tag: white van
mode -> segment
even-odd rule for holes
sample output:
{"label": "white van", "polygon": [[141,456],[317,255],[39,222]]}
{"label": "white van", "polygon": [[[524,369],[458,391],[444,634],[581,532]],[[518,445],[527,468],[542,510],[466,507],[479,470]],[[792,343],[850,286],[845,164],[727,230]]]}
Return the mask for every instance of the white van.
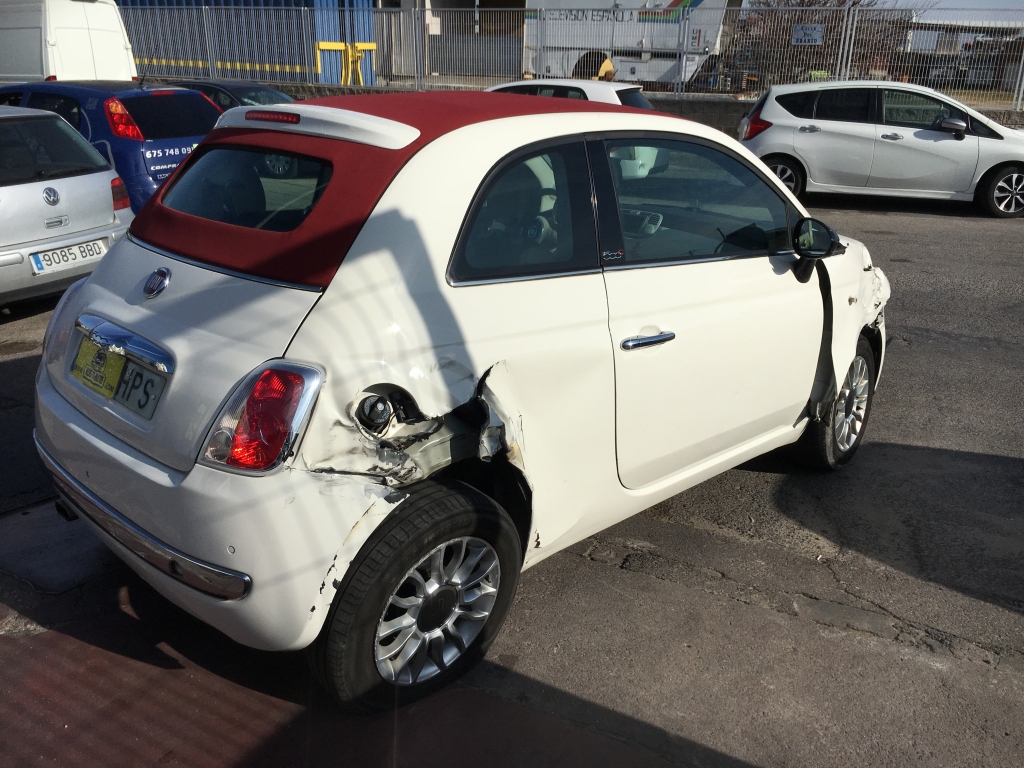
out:
{"label": "white van", "polygon": [[138,76],[131,46],[118,8],[113,0],[0,0],[0,82],[23,82],[49,79],[64,80],[131,80]]}

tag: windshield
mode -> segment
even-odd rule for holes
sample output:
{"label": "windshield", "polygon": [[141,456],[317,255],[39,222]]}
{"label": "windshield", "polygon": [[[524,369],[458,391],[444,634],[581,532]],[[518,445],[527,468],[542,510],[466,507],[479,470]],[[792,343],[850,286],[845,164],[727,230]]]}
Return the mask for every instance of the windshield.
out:
{"label": "windshield", "polygon": [[106,161],[84,138],[61,118],[49,116],[32,117],[0,120],[0,186],[5,186],[90,173],[109,169]]}
{"label": "windshield", "polygon": [[163,198],[164,205],[180,212],[223,223],[250,228],[281,232],[293,230],[306,218],[318,201],[331,178],[331,167],[327,162],[288,154],[279,154],[256,150],[229,148],[213,148],[195,160]]}
{"label": "windshield", "polygon": [[232,86],[232,93],[242,105],[250,106],[271,105],[292,102],[292,98],[286,94],[275,89],[263,86]]}
{"label": "windshield", "polygon": [[638,89],[620,90],[618,94],[621,103],[626,106],[642,109],[650,110],[654,110],[653,106],[644,96],[639,88]]}
{"label": "windshield", "polygon": [[175,92],[167,95],[150,95],[124,98],[120,99],[146,140],[156,140],[189,137],[204,136],[212,130],[221,113],[209,100],[199,93],[191,92]]}

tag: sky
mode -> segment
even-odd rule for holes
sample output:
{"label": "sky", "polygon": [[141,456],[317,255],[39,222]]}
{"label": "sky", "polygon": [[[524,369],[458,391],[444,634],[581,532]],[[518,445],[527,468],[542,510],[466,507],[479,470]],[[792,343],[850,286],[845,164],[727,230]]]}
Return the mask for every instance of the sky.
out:
{"label": "sky", "polygon": [[[994,9],[996,8],[1001,9],[1024,10],[1024,0],[938,0],[935,8]],[[903,3],[910,6],[913,3]]]}

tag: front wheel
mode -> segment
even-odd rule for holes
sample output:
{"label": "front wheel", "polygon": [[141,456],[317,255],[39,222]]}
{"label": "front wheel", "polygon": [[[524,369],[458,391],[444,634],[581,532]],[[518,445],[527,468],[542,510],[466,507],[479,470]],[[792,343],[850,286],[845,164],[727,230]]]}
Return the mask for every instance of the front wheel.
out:
{"label": "front wheel", "polygon": [[798,445],[803,460],[812,467],[828,470],[839,469],[852,459],[863,439],[871,409],[874,391],[875,373],[875,362],[873,352],[868,341],[862,335],[858,342],[856,354],[844,378],[839,384],[839,391],[827,414],[820,420],[809,424]]}
{"label": "front wheel", "polygon": [[1024,215],[1024,167],[1010,166],[993,175],[984,188],[982,202],[989,213],[994,216],[1004,218],[1014,218]]}
{"label": "front wheel", "polygon": [[325,626],[309,653],[315,673],[340,704],[355,711],[372,712],[420,698],[456,679],[481,659],[500,629],[516,591],[523,558],[517,530],[505,511],[489,498],[464,485],[431,482],[423,483],[370,540],[367,552],[350,566],[351,571],[335,598]]}

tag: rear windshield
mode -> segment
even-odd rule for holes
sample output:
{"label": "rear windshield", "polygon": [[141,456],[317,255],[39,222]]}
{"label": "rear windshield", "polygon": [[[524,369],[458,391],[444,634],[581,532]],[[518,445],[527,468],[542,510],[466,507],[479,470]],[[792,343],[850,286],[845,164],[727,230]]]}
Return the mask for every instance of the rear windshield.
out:
{"label": "rear windshield", "polygon": [[173,95],[150,95],[124,98],[120,99],[146,140],[156,140],[204,136],[212,130],[221,113],[209,100],[199,93],[191,92],[174,93]]}
{"label": "rear windshield", "polygon": [[633,89],[629,90],[622,90],[618,92],[619,100],[623,105],[640,109],[655,110],[652,104],[645,98],[640,89]]}
{"label": "rear windshield", "polygon": [[48,116],[0,119],[0,187],[91,173],[108,169],[106,161],[84,138],[61,118]]}
{"label": "rear windshield", "polygon": [[248,228],[279,232],[292,231],[309,215],[329,182],[333,170],[326,161],[253,149],[213,147],[195,159],[163,197],[163,204],[172,209],[201,218]]}

